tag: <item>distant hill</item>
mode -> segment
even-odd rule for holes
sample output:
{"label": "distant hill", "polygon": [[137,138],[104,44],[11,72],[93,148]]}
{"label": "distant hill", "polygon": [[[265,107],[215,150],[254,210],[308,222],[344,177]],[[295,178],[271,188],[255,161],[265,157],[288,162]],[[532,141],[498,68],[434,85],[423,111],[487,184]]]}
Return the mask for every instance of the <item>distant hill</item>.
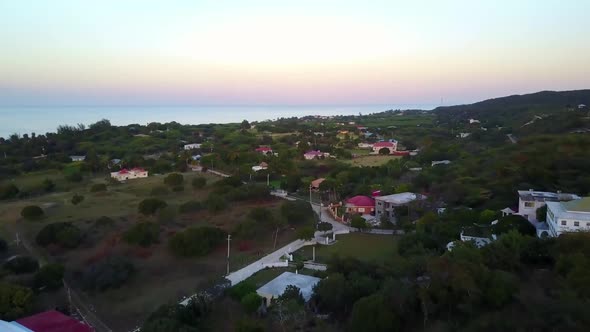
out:
{"label": "distant hill", "polygon": [[512,128],[516,133],[522,128],[541,122],[545,122],[549,119],[570,122],[564,130],[568,130],[581,125],[578,120],[587,114],[589,109],[578,109],[579,104],[590,105],[590,89],[584,90],[562,91],[544,91],[530,94],[516,95],[491,99],[472,104],[442,107],[438,107],[434,111],[440,122],[454,125],[465,123],[472,118],[481,121],[482,126],[491,127],[499,126]]}

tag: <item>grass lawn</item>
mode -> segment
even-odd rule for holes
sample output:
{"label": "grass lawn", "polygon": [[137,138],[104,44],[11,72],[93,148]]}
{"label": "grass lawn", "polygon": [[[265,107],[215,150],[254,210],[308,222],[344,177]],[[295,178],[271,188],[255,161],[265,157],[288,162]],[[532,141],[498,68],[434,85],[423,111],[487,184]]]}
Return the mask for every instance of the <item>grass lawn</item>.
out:
{"label": "grass lawn", "polygon": [[368,156],[369,154],[372,150],[370,149],[352,149],[349,151],[353,154],[361,156]]}
{"label": "grass lawn", "polygon": [[[363,261],[388,262],[398,257],[397,248],[398,237],[391,235],[363,234],[362,233],[351,233],[349,234],[337,235],[337,242],[333,245],[329,246],[321,245],[316,245],[316,262],[325,263],[334,255],[339,255],[344,257],[348,256],[356,258]],[[312,246],[306,246],[295,253],[301,258],[307,260],[312,258]]]}
{"label": "grass lawn", "polygon": [[386,163],[391,160],[402,158],[399,156],[387,155],[383,156],[379,155],[366,155],[368,156],[363,156],[356,158],[343,161],[349,164],[354,167],[359,167],[368,166],[366,167],[380,166]]}

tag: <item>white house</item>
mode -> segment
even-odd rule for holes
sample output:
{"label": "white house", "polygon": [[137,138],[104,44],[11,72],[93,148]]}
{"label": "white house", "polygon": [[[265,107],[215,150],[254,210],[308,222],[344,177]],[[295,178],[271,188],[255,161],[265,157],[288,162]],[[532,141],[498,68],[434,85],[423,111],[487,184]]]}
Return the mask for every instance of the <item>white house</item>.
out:
{"label": "white house", "polygon": [[84,161],[86,157],[85,156],[77,155],[74,155],[70,156],[71,161],[74,162]]}
{"label": "white house", "polygon": [[581,199],[564,202],[547,202],[547,213],[546,218],[548,229],[548,234],[538,234],[540,237],[551,236],[557,237],[563,233],[578,232],[590,232],[590,197],[586,197]]}
{"label": "white house", "polygon": [[555,193],[551,192],[534,191],[533,189],[527,190],[518,190],[519,200],[518,214],[529,220],[533,224],[537,222],[536,212],[538,208],[545,206],[547,202],[570,201],[582,198],[574,194],[563,193],[559,192]]}
{"label": "white house", "polygon": [[313,150],[309,151],[304,154],[304,158],[307,160],[319,159],[323,157],[328,157],[331,155],[328,153],[322,152],[319,150]]}
{"label": "white house", "polygon": [[384,214],[390,222],[395,223],[396,221],[394,210],[402,206],[406,206],[412,202],[418,200],[422,200],[426,199],[426,196],[419,194],[408,192],[402,193],[375,197],[375,216],[377,220],[381,220],[381,219]]}
{"label": "white house", "polygon": [[469,123],[471,124],[480,123],[480,121],[476,119],[469,119]]}
{"label": "white house", "polygon": [[373,145],[374,144],[368,143],[360,142],[362,143],[358,143],[358,147],[361,149],[372,149]]}
{"label": "white house", "polygon": [[578,107],[578,109],[583,109],[587,107],[585,104],[579,104]]}
{"label": "white house", "polygon": [[197,143],[190,143],[192,144],[188,144],[184,145],[184,150],[200,149],[202,145],[203,144]]}
{"label": "white house", "polygon": [[466,138],[470,136],[471,134],[472,133],[463,132],[459,134],[459,138]]}
{"label": "white house", "polygon": [[386,148],[389,150],[389,154],[394,154],[396,150],[397,152],[397,142],[396,140],[392,140],[390,141],[385,141],[374,143],[372,147],[373,151],[373,153],[379,153],[379,150]]}
{"label": "white house", "polygon": [[252,166],[252,170],[255,172],[268,169],[268,164],[266,162],[262,162],[258,165]]}
{"label": "white house", "polygon": [[258,295],[262,297],[266,305],[270,305],[273,299],[276,299],[283,294],[287,287],[287,286],[292,285],[299,288],[305,301],[309,301],[313,293],[313,288],[321,279],[316,277],[289,272],[285,272],[261,287],[256,291]]}
{"label": "white house", "polygon": [[130,170],[124,168],[117,172],[111,172],[111,177],[119,181],[123,181],[131,179],[144,178],[148,177],[148,171],[147,171],[142,168],[134,168]]}
{"label": "white house", "polygon": [[264,146],[265,147],[260,147],[255,149],[255,151],[264,155],[272,155],[273,153],[273,152],[272,148]]}

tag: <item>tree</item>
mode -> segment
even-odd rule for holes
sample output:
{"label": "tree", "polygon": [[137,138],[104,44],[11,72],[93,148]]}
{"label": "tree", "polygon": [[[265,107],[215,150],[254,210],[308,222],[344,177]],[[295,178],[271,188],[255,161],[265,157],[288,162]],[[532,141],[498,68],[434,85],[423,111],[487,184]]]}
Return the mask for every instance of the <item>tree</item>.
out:
{"label": "tree", "polygon": [[262,299],[257,293],[253,292],[244,296],[240,301],[242,305],[246,312],[250,313],[254,313],[261,305],[262,303]]}
{"label": "tree", "polygon": [[303,296],[299,287],[292,285],[287,285],[287,286],[284,291],[278,298],[278,300],[283,301],[288,301],[293,300],[300,304],[304,304],[305,300]]}
{"label": "tree", "polygon": [[244,130],[248,129],[252,128],[251,127],[250,123],[246,120],[243,120],[241,124],[240,125],[240,129]]}
{"label": "tree", "polygon": [[536,236],[536,229],[528,220],[523,217],[519,215],[509,215],[499,219],[498,222],[492,228],[495,234],[503,234],[508,232],[514,229],[515,230],[524,235]]}
{"label": "tree", "polygon": [[27,315],[32,309],[34,296],[31,289],[8,283],[2,282],[0,284],[0,319],[8,321],[20,318]]}
{"label": "tree", "polygon": [[213,227],[203,226],[205,227],[189,228],[182,232],[175,233],[167,244],[174,255],[182,257],[192,257],[201,256],[207,254],[223,241],[225,233],[221,229]]}
{"label": "tree", "polygon": [[31,273],[36,271],[39,269],[39,265],[38,261],[34,258],[30,256],[16,256],[4,263],[3,268],[12,272],[13,273],[18,274]]}
{"label": "tree", "polygon": [[304,240],[309,240],[313,239],[314,235],[314,231],[313,227],[309,226],[307,226],[299,229],[297,233],[298,238]]}
{"label": "tree", "polygon": [[196,189],[201,189],[205,187],[207,183],[207,181],[205,177],[197,177],[192,180],[192,185],[193,189],[198,190]]}
{"label": "tree", "polygon": [[538,221],[542,222],[546,222],[547,209],[547,205],[543,205],[543,206],[537,209],[536,212],[536,217]]}
{"label": "tree", "polygon": [[385,147],[380,149],[379,149],[378,153],[380,154],[378,155],[389,155],[390,153],[390,149]]}
{"label": "tree", "polygon": [[183,184],[184,178],[182,174],[176,173],[172,173],[165,177],[164,182],[167,185],[171,187],[174,187],[179,186]]}
{"label": "tree", "polygon": [[46,264],[40,268],[37,272],[35,276],[34,284],[37,289],[45,288],[51,290],[59,289],[63,284],[62,280],[64,275],[65,269],[63,265],[59,264]]}
{"label": "tree", "polygon": [[84,196],[83,195],[75,194],[74,195],[71,200],[71,202],[73,205],[77,205],[83,201],[84,200]]}
{"label": "tree", "polygon": [[9,199],[15,198],[18,194],[19,190],[17,186],[11,183],[7,184],[0,184],[0,200]]}
{"label": "tree", "polygon": [[205,203],[209,212],[213,212],[214,213],[219,212],[225,209],[227,205],[227,202],[224,197],[220,195],[215,193],[210,193]]}
{"label": "tree", "polygon": [[352,218],[351,223],[351,227],[357,228],[361,231],[369,227],[368,226],[366,220],[359,215],[354,215]]}
{"label": "tree", "polygon": [[103,291],[109,288],[117,288],[124,284],[135,273],[135,268],[131,261],[123,257],[110,257],[92,265],[85,269],[82,275],[82,283],[86,289]]}
{"label": "tree", "polygon": [[93,184],[90,188],[90,192],[103,192],[107,190],[107,188],[106,184],[100,183],[96,184]]}
{"label": "tree", "polygon": [[486,209],[480,213],[479,219],[479,223],[482,224],[488,224],[495,220],[498,214],[498,213],[492,210]]}
{"label": "tree", "polygon": [[167,203],[161,200],[153,198],[149,198],[143,200],[139,203],[138,210],[141,214],[146,215],[152,215],[156,214],[157,211],[166,207]]}
{"label": "tree", "polygon": [[42,183],[42,187],[45,192],[52,192],[55,188],[56,185],[55,184],[52,180],[48,179],[44,179]]}
{"label": "tree", "polygon": [[381,332],[390,331],[399,331],[399,317],[392,311],[392,307],[388,302],[386,296],[378,293],[362,298],[355,302],[352,311],[350,322],[350,327],[351,331]]}
{"label": "tree", "polygon": [[123,239],[130,244],[134,244],[139,245],[143,247],[147,247],[154,243],[158,243],[160,228],[158,224],[153,222],[143,222],[136,224],[123,234]]}
{"label": "tree", "polygon": [[37,220],[43,217],[44,213],[42,209],[38,206],[34,205],[24,207],[21,211],[21,216],[26,219],[29,220]]}
{"label": "tree", "polygon": [[39,232],[36,237],[36,243],[41,246],[47,246],[51,244],[55,244],[65,248],[69,248],[71,249],[77,247],[81,241],[82,236],[80,229],[70,222],[58,222],[44,226]]}
{"label": "tree", "polygon": [[318,224],[318,231],[324,232],[331,231],[333,229],[333,225],[331,223],[325,222],[321,222],[319,223]]}
{"label": "tree", "polygon": [[195,201],[187,201],[179,206],[179,212],[182,213],[191,213],[199,211],[205,208],[201,202]]}

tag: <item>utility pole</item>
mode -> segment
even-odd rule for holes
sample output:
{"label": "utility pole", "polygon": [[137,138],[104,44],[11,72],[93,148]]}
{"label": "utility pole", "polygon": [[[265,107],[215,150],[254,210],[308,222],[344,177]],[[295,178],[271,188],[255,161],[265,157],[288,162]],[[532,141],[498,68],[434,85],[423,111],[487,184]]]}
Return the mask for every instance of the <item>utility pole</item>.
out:
{"label": "utility pole", "polygon": [[225,275],[229,275],[230,263],[230,246],[231,236],[232,235],[228,234],[227,241],[228,241],[227,250],[227,274]]}
{"label": "utility pole", "polygon": [[15,243],[16,241],[16,246],[18,247],[20,243],[19,233],[17,231],[16,236],[16,238]]}

